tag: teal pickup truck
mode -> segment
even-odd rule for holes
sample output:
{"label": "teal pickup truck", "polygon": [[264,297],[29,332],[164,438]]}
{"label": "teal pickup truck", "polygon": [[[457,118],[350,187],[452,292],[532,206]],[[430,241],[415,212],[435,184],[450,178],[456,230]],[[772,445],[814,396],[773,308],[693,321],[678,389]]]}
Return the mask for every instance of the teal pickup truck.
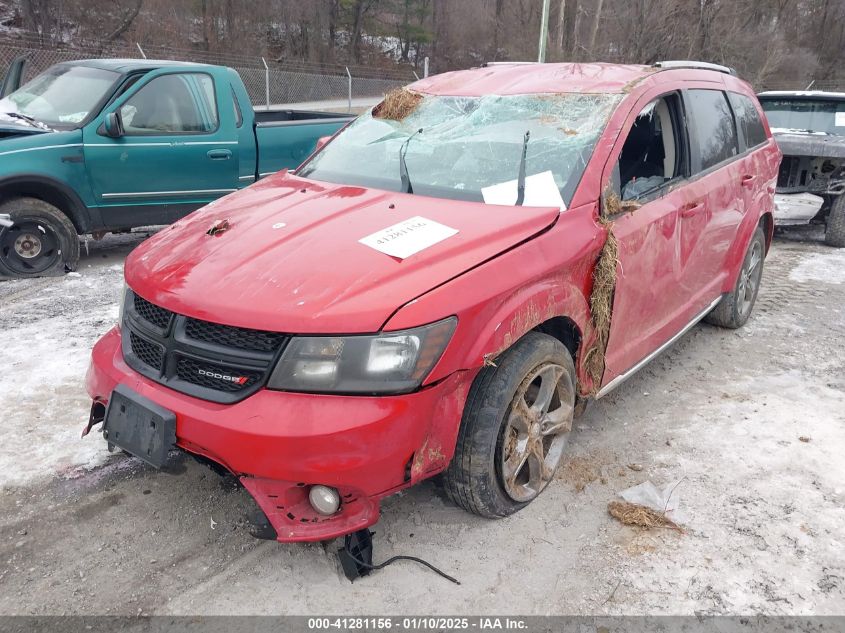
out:
{"label": "teal pickup truck", "polygon": [[240,76],[228,67],[180,62],[131,59],[104,59],[61,63],[50,68],[19,88],[22,61],[14,62],[4,82],[0,102],[0,213],[11,216],[12,226],[0,226],[0,276],[27,277],[74,269],[79,259],[79,235],[169,223],[210,202],[284,168],[295,168],[314,150],[319,138],[332,135],[352,117],[332,113],[283,110],[254,111]]}

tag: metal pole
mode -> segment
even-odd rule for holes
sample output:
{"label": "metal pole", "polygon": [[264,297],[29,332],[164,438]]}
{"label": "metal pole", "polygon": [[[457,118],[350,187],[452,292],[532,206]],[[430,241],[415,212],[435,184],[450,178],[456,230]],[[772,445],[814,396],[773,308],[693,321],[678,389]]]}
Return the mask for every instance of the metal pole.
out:
{"label": "metal pole", "polygon": [[270,98],[269,75],[269,68],[264,57],[261,57],[265,70],[265,94],[266,104],[265,109],[269,111],[270,109]]}
{"label": "metal pole", "polygon": [[546,52],[548,37],[550,4],[550,0],[544,0],[543,4],[540,35],[538,61],[540,63],[544,63],[546,58]]}
{"label": "metal pole", "polygon": [[141,47],[139,43],[136,42],[136,45],[140,53],[144,59],[147,59],[147,57],[145,53]]}
{"label": "metal pole", "polygon": [[346,71],[348,78],[348,112],[351,113],[352,111],[352,76],[347,66]]}
{"label": "metal pole", "polygon": [[429,58],[427,55],[424,59],[424,78],[427,78],[429,75]]}

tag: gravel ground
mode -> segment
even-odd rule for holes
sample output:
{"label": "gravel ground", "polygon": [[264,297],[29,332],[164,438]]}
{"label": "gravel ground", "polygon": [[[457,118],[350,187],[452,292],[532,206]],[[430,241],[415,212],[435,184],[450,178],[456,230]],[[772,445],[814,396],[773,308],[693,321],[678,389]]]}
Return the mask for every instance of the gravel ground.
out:
{"label": "gravel ground", "polygon": [[[99,434],[78,438],[89,408],[82,381],[91,344],[116,321],[123,258],[145,235],[137,233],[94,242],[75,276],[0,283],[0,405],[6,430],[0,453],[0,614],[326,614],[703,614],[844,614],[845,605],[845,250],[826,249],[811,230],[779,236],[767,261],[761,294],[749,325],[735,332],[699,325],[642,372],[577,420],[567,464],[543,496],[517,515],[497,522],[474,518],[448,503],[432,481],[386,500],[376,536],[376,561],[398,554],[418,554],[461,580],[459,588],[416,565],[401,562],[351,585],[341,574],[334,555],[339,543],[286,545],[252,539],[243,517],[254,505],[243,489],[187,458],[171,472],[157,472],[124,455],[109,455]],[[607,514],[607,505],[620,491],[647,480],[660,486],[681,479],[675,493],[687,518],[684,531],[624,527]]]}

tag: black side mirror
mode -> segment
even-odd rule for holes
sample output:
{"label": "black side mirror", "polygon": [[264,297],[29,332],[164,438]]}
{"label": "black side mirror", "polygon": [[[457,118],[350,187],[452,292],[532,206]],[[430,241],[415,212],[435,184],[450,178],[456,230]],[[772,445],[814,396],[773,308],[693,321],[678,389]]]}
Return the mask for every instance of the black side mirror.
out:
{"label": "black side mirror", "polygon": [[106,136],[113,138],[120,138],[123,134],[123,128],[121,119],[118,112],[111,112],[106,115],[103,124],[103,130]]}

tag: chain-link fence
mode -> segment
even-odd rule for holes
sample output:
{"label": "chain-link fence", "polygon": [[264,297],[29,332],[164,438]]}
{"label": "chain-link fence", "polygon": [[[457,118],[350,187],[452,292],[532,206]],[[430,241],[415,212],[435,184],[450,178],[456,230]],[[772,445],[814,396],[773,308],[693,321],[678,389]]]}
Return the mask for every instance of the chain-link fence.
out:
{"label": "chain-link fence", "polygon": [[240,73],[254,106],[277,105],[321,101],[336,101],[338,106],[344,106],[354,99],[376,99],[391,89],[414,80],[414,72],[404,69],[376,69],[364,67],[328,65],[297,61],[276,61],[237,55],[164,47],[147,47],[142,44],[88,42],[76,42],[72,45],[45,42],[36,35],[27,34],[13,35],[2,34],[0,38],[0,70],[5,71],[12,60],[22,55],[27,59],[25,81],[56,63],[79,59],[102,58],[150,58],[209,63],[231,67]]}

